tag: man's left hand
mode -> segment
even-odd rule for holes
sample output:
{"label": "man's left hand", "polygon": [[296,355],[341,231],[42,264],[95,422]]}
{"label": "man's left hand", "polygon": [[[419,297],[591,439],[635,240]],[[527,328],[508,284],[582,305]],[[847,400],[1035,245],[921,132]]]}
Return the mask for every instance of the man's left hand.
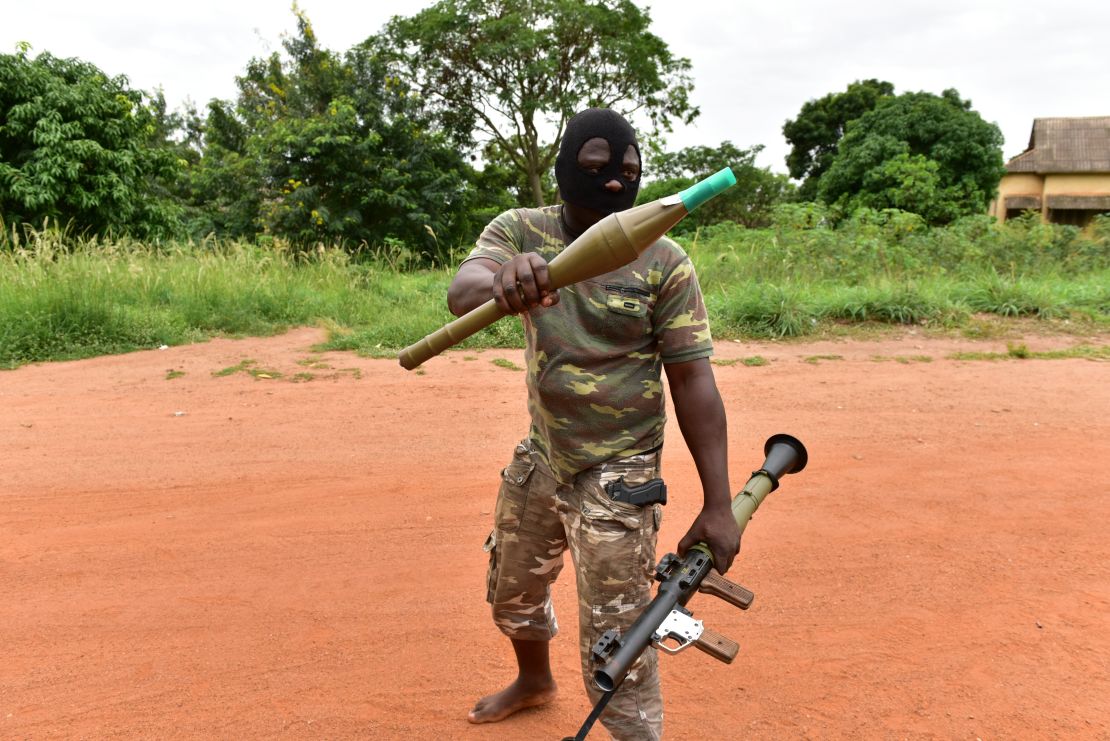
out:
{"label": "man's left hand", "polygon": [[682,558],[688,549],[699,542],[704,542],[708,546],[713,558],[715,568],[722,574],[728,571],[740,547],[740,532],[732,513],[730,505],[722,508],[703,509],[699,514],[684,537],[680,541],[677,547],[678,555]]}

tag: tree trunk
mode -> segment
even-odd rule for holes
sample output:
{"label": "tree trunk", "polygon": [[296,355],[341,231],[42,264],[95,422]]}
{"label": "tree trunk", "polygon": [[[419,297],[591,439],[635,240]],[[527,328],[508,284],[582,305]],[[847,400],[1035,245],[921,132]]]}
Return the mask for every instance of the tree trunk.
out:
{"label": "tree trunk", "polygon": [[536,207],[543,207],[545,203],[540,176],[538,170],[533,167],[528,173],[528,181]]}

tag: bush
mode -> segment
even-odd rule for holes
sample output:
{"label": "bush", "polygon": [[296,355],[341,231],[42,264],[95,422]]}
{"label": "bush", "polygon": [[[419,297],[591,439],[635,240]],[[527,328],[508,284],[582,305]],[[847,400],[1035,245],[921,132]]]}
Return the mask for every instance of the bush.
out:
{"label": "bush", "polygon": [[167,195],[167,184],[177,174],[178,161],[158,138],[154,111],[141,92],[129,89],[125,76],[111,78],[91,64],[74,59],[58,59],[45,52],[30,60],[26,45],[15,55],[0,54],[0,221],[5,227],[0,233],[0,245],[9,239],[8,230],[28,223],[40,229],[46,222],[67,226],[87,234],[126,233],[145,238],[167,237],[179,229],[180,210]]}

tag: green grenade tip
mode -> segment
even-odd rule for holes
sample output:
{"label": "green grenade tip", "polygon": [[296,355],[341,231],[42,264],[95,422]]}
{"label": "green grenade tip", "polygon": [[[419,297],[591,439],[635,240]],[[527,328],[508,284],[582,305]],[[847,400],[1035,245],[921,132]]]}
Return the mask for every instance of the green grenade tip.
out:
{"label": "green grenade tip", "polygon": [[729,167],[725,168],[682,191],[679,195],[687,211],[691,212],[701,205],[719,194],[736,183],[735,176]]}

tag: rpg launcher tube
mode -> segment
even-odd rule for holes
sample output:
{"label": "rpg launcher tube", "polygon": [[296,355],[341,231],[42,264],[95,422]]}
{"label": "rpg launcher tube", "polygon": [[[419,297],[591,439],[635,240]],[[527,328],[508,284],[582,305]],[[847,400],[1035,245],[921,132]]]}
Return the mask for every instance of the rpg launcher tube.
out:
{"label": "rpg launcher tube", "polygon": [[[706,544],[698,543],[690,549],[682,560],[670,553],[661,560],[656,579],[661,579],[656,596],[624,634],[607,633],[594,647],[595,655],[608,655],[608,660],[594,672],[594,683],[605,692],[616,690],[637,658],[653,641],[653,637],[675,609],[686,604],[710,574],[713,566],[712,556]],[[732,512],[742,533],[755,511],[767,495],[778,487],[780,478],[784,475],[801,471],[807,463],[807,453],[801,441],[787,434],[777,434],[767,440],[765,446],[765,461],[760,469],[754,472],[740,493],[732,500]],[[722,658],[715,650],[705,649],[718,658]]]}
{"label": "rpg launcher tube", "polygon": [[[549,262],[548,269],[553,287],[557,289],[599,276],[629,264],[681,220],[699,206],[735,184],[736,180],[730,168],[725,168],[677,194],[606,216],[587,230]],[[488,326],[505,315],[491,298],[485,303],[403,350],[399,356],[400,365],[408,371]]]}

